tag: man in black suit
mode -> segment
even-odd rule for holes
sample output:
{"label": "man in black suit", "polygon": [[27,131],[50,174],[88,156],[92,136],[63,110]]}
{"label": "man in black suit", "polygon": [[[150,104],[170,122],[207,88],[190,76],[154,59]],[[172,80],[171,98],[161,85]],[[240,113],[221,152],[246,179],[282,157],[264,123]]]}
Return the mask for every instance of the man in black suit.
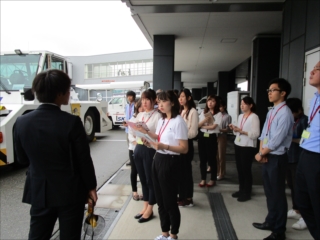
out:
{"label": "man in black suit", "polygon": [[37,109],[17,119],[14,129],[14,140],[18,161],[22,164],[29,164],[22,202],[31,204],[30,215],[31,215],[29,239],[50,239],[56,220],[59,219],[60,239],[80,239],[85,203],[90,199],[89,203],[94,205],[97,200],[96,187],[97,183],[89,146],[83,126],[80,118],[60,110],[61,105],[67,105],[69,101],[71,81],[67,74],[59,70],[49,70],[49,71],[38,74],[34,80],[32,88],[41,104]]}

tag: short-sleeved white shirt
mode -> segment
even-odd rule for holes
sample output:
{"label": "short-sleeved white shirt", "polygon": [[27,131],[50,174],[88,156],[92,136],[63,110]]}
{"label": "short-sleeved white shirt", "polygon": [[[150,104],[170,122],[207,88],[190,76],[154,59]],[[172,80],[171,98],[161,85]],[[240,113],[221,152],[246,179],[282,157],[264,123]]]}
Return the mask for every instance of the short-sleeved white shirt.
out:
{"label": "short-sleeved white shirt", "polygon": [[160,113],[159,113],[156,109],[149,112],[140,112],[137,116],[136,118],[137,122],[144,121],[142,122],[146,122],[146,124],[148,127],[150,132],[155,133],[158,122],[161,117],[162,117]]}
{"label": "short-sleeved white shirt", "polygon": [[[157,126],[156,133],[160,138],[160,142],[167,145],[174,146],[179,146],[179,140],[188,140],[188,129],[186,124],[182,117],[179,115],[169,120],[167,119],[160,119]],[[166,150],[157,150],[157,152],[164,154],[180,155],[180,153],[178,153]],[[161,136],[158,135],[161,134]]]}

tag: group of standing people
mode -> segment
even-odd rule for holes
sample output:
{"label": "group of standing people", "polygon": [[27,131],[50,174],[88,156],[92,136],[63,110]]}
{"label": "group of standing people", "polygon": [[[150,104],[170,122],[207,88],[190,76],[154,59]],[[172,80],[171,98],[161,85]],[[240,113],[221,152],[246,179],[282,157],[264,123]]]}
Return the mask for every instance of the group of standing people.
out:
{"label": "group of standing people", "polygon": [[[137,123],[145,122],[145,126],[138,124],[134,127],[128,127],[129,151],[130,158],[133,199],[136,200],[140,199],[137,193],[136,180],[138,173],[141,183],[144,203],[141,211],[133,217],[140,223],[147,222],[153,218],[153,205],[158,203],[162,232],[156,239],[177,239],[181,219],[179,207],[192,207],[194,186],[192,174],[192,161],[194,153],[193,139],[199,137],[200,167],[203,181],[199,183],[199,187],[213,187],[217,179],[218,167],[217,157],[218,153],[218,136],[224,134],[221,144],[225,152],[226,145],[226,135],[231,118],[226,112],[225,104],[220,110],[221,98],[209,95],[205,109],[199,118],[194,101],[189,90],[185,88],[178,93],[171,91],[161,91],[157,93],[150,88],[142,93],[141,98],[136,104],[141,104],[143,111],[137,114],[134,120],[128,115],[127,120]],[[129,103],[126,108],[126,115],[133,103],[131,100],[132,92],[127,95]],[[207,164],[211,169],[211,180],[206,184]],[[224,163],[219,163],[219,171],[225,173]],[[223,121],[225,127],[220,127]],[[133,149],[131,144],[135,145]]]}
{"label": "group of standing people", "polygon": [[[142,209],[135,217],[140,224],[152,220],[154,204],[158,203],[162,234],[155,238],[159,240],[177,239],[181,220],[179,206],[193,206],[193,184],[191,163],[194,152],[192,139],[198,135],[201,178],[200,187],[214,187],[217,179],[225,173],[223,163],[217,163],[218,147],[224,149],[223,143],[227,137],[220,135],[228,132],[228,127],[236,134],[235,143],[236,161],[239,180],[239,190],[231,195],[241,202],[251,199],[252,183],[251,165],[253,157],[263,165],[264,188],[267,200],[268,213],[263,223],[253,223],[254,228],[273,231],[266,239],[285,239],[287,217],[300,216],[314,239],[320,239],[320,95],[320,61],[310,73],[309,83],[318,89],[310,103],[309,120],[303,113],[302,105],[300,99],[287,99],[291,91],[290,83],[283,79],[275,79],[270,82],[267,90],[269,101],[274,105],[268,113],[260,135],[260,120],[255,113],[256,107],[251,97],[244,97],[241,102],[241,112],[236,125],[231,125],[224,105],[218,96],[208,96],[205,109],[198,117],[190,91],[186,89],[177,94],[172,91],[163,91],[158,94],[152,89],[144,91],[139,102],[134,104],[135,96],[132,92],[128,94],[129,105],[126,112],[128,121],[144,123],[135,125],[132,132],[128,131],[129,154],[132,171],[131,178],[132,182],[133,198],[144,200]],[[60,106],[69,103],[71,81],[67,74],[59,70],[49,70],[37,75],[33,82],[32,89],[42,104],[34,111],[18,118],[14,130],[15,148],[19,163],[29,164],[22,202],[31,204],[30,215],[31,215],[29,239],[49,239],[57,219],[60,223],[60,239],[80,239],[85,203],[93,206],[98,199],[96,191],[97,182],[85,132],[79,117],[61,111]],[[285,179],[292,191],[293,209],[288,212],[285,190]],[[137,173],[141,180],[143,196],[137,194]],[[211,179],[206,183],[207,163],[210,167]],[[255,150],[259,145],[259,151],[255,155]],[[42,156],[46,156],[45,163]]]}
{"label": "group of standing people", "polygon": [[[236,125],[231,124],[231,117],[227,114],[226,105],[218,96],[208,95],[205,108],[199,117],[189,89],[183,89],[178,95],[171,91],[163,91],[157,94],[151,89],[144,92],[141,99],[145,111],[139,114],[139,121],[145,121],[149,129],[138,127],[134,130],[147,135],[155,141],[141,139],[134,152],[134,160],[138,166],[138,173],[142,184],[144,204],[141,212],[134,217],[140,222],[150,221],[153,215],[153,204],[158,203],[162,234],[155,239],[177,239],[181,219],[178,207],[193,206],[193,183],[191,162],[194,154],[193,139],[197,136],[199,151],[201,180],[198,187],[212,187],[216,184],[216,180],[223,179],[225,172],[225,157],[227,133],[232,130],[235,136],[234,145],[239,184],[239,190],[231,195],[240,202],[251,200],[252,184],[252,163],[254,159],[263,164],[263,173],[264,189],[267,200],[268,215],[263,223],[253,223],[254,228],[272,231],[271,235],[264,239],[285,239],[286,222],[288,218],[296,218],[300,220],[292,226],[296,229],[305,229],[307,225],[313,237],[319,239],[319,202],[315,202],[310,196],[319,200],[319,192],[317,180],[319,171],[317,167],[311,170],[312,166],[306,162],[304,156],[308,156],[315,161],[314,165],[319,164],[319,120],[319,92],[314,98],[309,120],[304,114],[301,100],[296,98],[287,99],[291,91],[291,84],[284,79],[279,78],[271,81],[267,90],[269,101],[274,105],[269,111],[261,133],[260,132],[260,120],[256,113],[256,105],[251,97],[243,97],[240,107],[242,112],[238,117]],[[320,91],[319,68],[320,62],[311,73],[310,81]],[[293,209],[288,211],[285,189],[286,181],[292,193]],[[211,173],[210,179],[207,183],[207,172]],[[183,174],[184,178],[179,178],[179,174]],[[307,171],[314,173],[309,176]]]}

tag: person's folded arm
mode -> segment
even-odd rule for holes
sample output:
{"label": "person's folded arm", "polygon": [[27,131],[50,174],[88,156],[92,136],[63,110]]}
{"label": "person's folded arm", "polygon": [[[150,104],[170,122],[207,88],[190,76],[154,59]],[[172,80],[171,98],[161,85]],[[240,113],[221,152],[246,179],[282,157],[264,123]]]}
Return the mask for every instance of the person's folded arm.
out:
{"label": "person's folded arm", "polygon": [[188,117],[190,122],[190,126],[188,130],[188,138],[191,139],[197,136],[198,132],[198,129],[199,119],[198,115],[196,111],[192,111],[190,115]]}
{"label": "person's folded arm", "polygon": [[257,115],[253,115],[252,117],[253,117],[252,119],[251,126],[249,131],[247,131],[247,135],[250,139],[254,139],[253,140],[258,138],[260,134],[260,123],[259,119]]}

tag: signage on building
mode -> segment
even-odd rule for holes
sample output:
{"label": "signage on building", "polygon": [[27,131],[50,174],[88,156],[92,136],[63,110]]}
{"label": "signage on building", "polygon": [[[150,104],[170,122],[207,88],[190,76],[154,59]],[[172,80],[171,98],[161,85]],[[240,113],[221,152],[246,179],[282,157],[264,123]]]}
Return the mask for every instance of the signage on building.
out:
{"label": "signage on building", "polygon": [[100,82],[115,82],[115,80],[103,80]]}

